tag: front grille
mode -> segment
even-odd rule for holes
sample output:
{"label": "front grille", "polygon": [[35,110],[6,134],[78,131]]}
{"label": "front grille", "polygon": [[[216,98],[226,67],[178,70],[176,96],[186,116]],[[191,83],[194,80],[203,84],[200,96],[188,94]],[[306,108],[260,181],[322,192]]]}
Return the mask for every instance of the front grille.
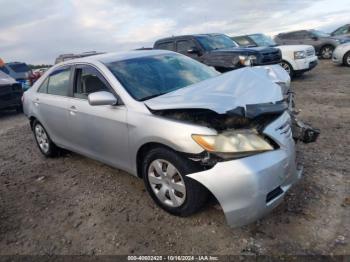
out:
{"label": "front grille", "polygon": [[11,85],[7,85],[5,86],[0,86],[0,95],[11,93],[12,93],[12,87]]}
{"label": "front grille", "polygon": [[13,84],[12,86],[12,90],[15,91],[21,91],[22,89],[22,88],[21,84]]}
{"label": "front grille", "polygon": [[282,190],[280,186],[276,188],[267,194],[266,199],[266,203],[268,203],[282,194],[283,194],[284,191]]}
{"label": "front grille", "polygon": [[313,56],[314,56],[315,52],[314,53],[314,48],[308,48],[306,52],[306,53],[308,57]]}
{"label": "front grille", "polygon": [[278,51],[274,51],[276,52],[263,53],[262,62],[264,64],[272,63],[276,63],[280,62],[281,58],[280,52]]}

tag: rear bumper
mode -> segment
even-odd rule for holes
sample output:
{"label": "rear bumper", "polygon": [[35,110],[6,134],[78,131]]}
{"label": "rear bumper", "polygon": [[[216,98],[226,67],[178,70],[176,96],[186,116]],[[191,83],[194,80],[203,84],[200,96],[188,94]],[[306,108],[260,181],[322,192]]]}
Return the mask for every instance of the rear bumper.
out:
{"label": "rear bumper", "polygon": [[252,222],[260,218],[281,203],[285,194],[290,188],[294,184],[300,179],[303,170],[297,167],[295,161],[295,146],[290,130],[279,129],[286,121],[290,121],[289,116],[286,112],[277,120],[271,124],[265,129],[264,133],[279,143],[280,149],[255,155],[250,157],[217,163],[214,167],[209,170],[188,175],[203,185],[217,198],[225,214],[227,222],[230,226],[241,226]]}

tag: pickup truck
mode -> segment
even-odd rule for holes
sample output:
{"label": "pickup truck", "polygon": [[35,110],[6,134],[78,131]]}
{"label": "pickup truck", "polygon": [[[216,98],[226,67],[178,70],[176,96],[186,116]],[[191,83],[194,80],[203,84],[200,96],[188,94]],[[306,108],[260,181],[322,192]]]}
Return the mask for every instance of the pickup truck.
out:
{"label": "pickup truck", "polygon": [[306,72],[311,70],[317,66],[318,62],[318,57],[316,56],[314,47],[310,45],[279,45],[266,35],[258,33],[260,34],[253,34],[230,37],[242,47],[247,47],[268,46],[277,48],[281,50],[282,56],[282,60],[280,65],[287,71],[291,78],[302,74]]}
{"label": "pickup truck", "polygon": [[22,88],[21,84],[17,82],[17,81],[0,70],[0,110],[5,109],[15,109],[19,112],[22,111],[22,105],[21,98],[23,94]]}
{"label": "pickup truck", "polygon": [[260,66],[278,64],[281,62],[281,50],[271,47],[265,47],[243,48],[240,46],[226,35],[222,34],[195,34],[193,35],[187,35],[164,38],[156,41],[154,44],[153,49],[158,49],[174,51],[185,55],[214,68],[220,72],[225,72],[247,66]]}

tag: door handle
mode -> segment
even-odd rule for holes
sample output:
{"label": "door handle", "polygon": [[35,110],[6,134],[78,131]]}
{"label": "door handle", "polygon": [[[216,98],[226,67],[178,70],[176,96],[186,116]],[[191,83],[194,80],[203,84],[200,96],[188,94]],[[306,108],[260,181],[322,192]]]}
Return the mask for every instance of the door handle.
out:
{"label": "door handle", "polygon": [[74,105],[70,107],[70,113],[71,115],[75,115],[77,111],[77,109]]}
{"label": "door handle", "polygon": [[39,98],[35,98],[34,104],[35,106],[39,106]]}

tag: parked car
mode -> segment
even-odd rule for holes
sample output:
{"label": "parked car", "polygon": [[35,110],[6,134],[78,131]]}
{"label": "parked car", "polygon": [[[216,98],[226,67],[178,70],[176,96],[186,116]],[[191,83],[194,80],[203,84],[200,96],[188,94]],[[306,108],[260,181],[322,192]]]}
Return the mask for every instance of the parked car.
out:
{"label": "parked car", "polygon": [[292,32],[285,33],[281,33],[277,35],[274,39],[277,44],[282,45],[311,45],[315,48],[316,54],[318,54],[321,58],[326,59],[331,59],[333,50],[340,44],[349,41],[345,38],[333,37],[326,33],[316,30],[300,30]]}
{"label": "parked car", "polygon": [[338,28],[331,33],[331,36],[345,36],[350,37],[350,24],[345,24],[347,25],[344,25]]}
{"label": "parked car", "polygon": [[332,61],[337,64],[343,64],[350,67],[350,43],[347,43],[339,45],[335,50],[334,50],[332,58]]}
{"label": "parked car", "polygon": [[10,62],[0,67],[1,71],[15,79],[17,82],[21,83],[22,87],[23,90],[27,90],[30,87],[29,82],[29,77],[32,73],[32,71],[26,63],[20,62]]}
{"label": "parked car", "polygon": [[94,55],[103,54],[102,52],[90,51],[86,52],[85,52],[77,54],[69,53],[71,54],[62,54],[58,56],[55,60],[55,64],[65,61],[77,58],[80,58]]}
{"label": "parked car", "polygon": [[318,60],[317,56],[315,54],[315,50],[313,46],[307,45],[279,45],[269,37],[263,34],[252,34],[248,35],[244,35],[232,37],[231,38],[242,47],[255,47],[262,46],[274,47],[278,48],[281,52],[282,56],[282,60],[280,64],[288,73],[291,77],[302,74],[313,69],[313,68],[317,66]]}
{"label": "parked car", "polygon": [[279,50],[271,47],[239,48],[239,45],[227,36],[223,34],[199,34],[195,35],[186,35],[166,38],[158,40],[154,44],[154,49],[158,49],[174,51],[185,55],[214,68],[220,72],[224,72],[239,68],[246,66],[251,66],[277,64],[281,62],[281,54]]}
{"label": "parked car", "polygon": [[14,109],[18,111],[18,112],[22,111],[22,105],[21,98],[23,93],[21,85],[14,79],[2,71],[0,71],[0,110],[7,109]]}
{"label": "parked car", "polygon": [[186,216],[198,211],[205,203],[210,191],[220,203],[230,225],[238,226],[254,221],[278,205],[288,190],[301,177],[301,169],[295,164],[295,145],[291,131],[293,119],[282,94],[281,87],[273,82],[263,68],[248,67],[221,74],[205,65],[178,53],[160,50],[149,50],[99,55],[67,61],[52,67],[23,95],[24,111],[29,119],[39,149],[47,157],[55,156],[63,148],[82,154],[126,171],[143,179],[149,194],[160,207],[172,214]]}

